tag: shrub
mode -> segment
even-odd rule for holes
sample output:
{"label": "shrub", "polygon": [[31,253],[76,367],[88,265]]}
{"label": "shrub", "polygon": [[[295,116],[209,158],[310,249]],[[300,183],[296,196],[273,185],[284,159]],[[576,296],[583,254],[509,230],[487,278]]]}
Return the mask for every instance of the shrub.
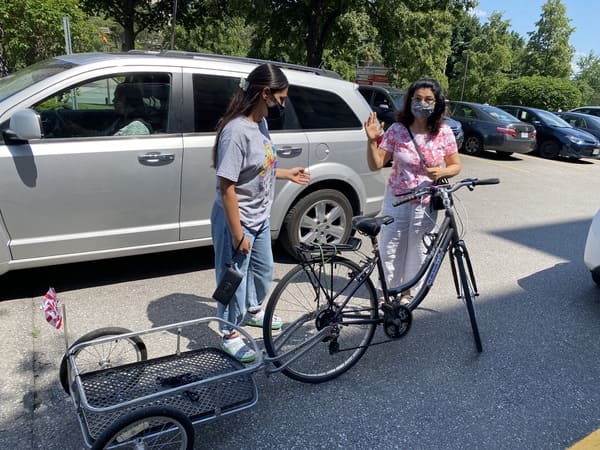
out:
{"label": "shrub", "polygon": [[533,76],[529,77],[524,77],[513,80],[505,84],[498,93],[497,100],[497,104],[508,104],[529,106],[552,111],[559,110],[568,110],[580,105],[582,101],[582,94],[572,81],[557,78],[538,76]]}

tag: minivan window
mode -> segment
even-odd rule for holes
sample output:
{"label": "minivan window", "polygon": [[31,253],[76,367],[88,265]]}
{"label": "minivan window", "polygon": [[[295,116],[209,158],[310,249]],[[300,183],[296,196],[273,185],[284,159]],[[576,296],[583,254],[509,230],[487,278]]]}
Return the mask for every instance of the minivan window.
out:
{"label": "minivan window", "polygon": [[74,64],[55,59],[43,61],[27,67],[7,76],[0,78],[0,101],[1,101],[30,86],[44,79],[73,67]]}
{"label": "minivan window", "polygon": [[[317,129],[331,129],[358,128],[363,127],[361,122],[344,100],[332,92],[292,85],[289,89],[288,94],[288,99],[293,106],[296,115],[300,125],[304,130]],[[286,116],[288,107],[286,102]]]}
{"label": "minivan window", "polygon": [[[218,121],[225,113],[230,100],[235,93],[239,91],[239,78],[194,74],[193,79],[194,105],[194,132],[215,132]],[[297,130],[302,128],[297,118],[295,110],[294,103],[288,94],[285,105],[285,111],[283,115],[279,117],[267,117],[268,127],[270,131],[288,130]]]}
{"label": "minivan window", "polygon": [[44,138],[60,138],[141,135],[166,133],[170,99],[170,75],[163,73],[137,73],[125,74],[121,73],[88,81],[82,84],[72,86],[56,93],[33,106],[41,118]]}
{"label": "minivan window", "polygon": [[215,132],[218,121],[225,113],[230,100],[239,87],[239,78],[226,77],[194,74],[193,79],[194,111],[194,132]]}

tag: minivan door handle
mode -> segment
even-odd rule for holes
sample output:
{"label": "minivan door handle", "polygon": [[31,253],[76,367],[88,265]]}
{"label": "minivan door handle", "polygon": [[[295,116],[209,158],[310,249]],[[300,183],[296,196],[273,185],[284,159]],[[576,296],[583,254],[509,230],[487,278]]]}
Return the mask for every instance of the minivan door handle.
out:
{"label": "minivan door handle", "polygon": [[150,164],[163,164],[171,162],[175,159],[175,155],[166,153],[154,152],[149,152],[138,156],[138,160],[143,163]]}
{"label": "minivan door handle", "polygon": [[301,154],[302,152],[302,148],[300,147],[282,146],[277,146],[277,155],[283,158],[292,158],[297,156]]}

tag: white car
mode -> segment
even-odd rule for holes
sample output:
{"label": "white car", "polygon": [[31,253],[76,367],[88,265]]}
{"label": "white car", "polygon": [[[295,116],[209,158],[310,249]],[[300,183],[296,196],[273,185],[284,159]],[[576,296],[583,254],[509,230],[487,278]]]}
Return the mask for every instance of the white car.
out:
{"label": "white car", "polygon": [[600,209],[594,217],[590,226],[586,242],[584,254],[584,264],[591,270],[592,278],[600,287]]}

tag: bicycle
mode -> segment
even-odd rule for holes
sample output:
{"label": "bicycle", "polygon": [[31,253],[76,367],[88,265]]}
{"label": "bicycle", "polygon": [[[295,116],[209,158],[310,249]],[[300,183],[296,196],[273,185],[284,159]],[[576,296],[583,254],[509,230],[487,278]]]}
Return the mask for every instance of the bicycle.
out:
{"label": "bicycle", "polygon": [[[425,260],[414,278],[398,287],[387,287],[377,237],[382,227],[394,221],[390,216],[375,217],[357,216],[353,218],[353,226],[358,233],[369,238],[372,246],[371,257],[360,251],[362,240],[353,236],[346,244],[336,245],[301,244],[297,249],[302,261],[290,270],[277,285],[269,299],[265,312],[266,324],[263,329],[264,347],[274,365],[289,377],[302,382],[319,383],[333,379],[350,369],[362,357],[372,341],[377,326],[382,325],[385,333],[390,339],[381,343],[401,338],[409,331],[412,323],[412,312],[424,300],[434,283],[445,255],[449,253],[452,274],[457,295],[466,305],[477,352],[483,350],[472,299],[479,295],[469,254],[459,232],[452,194],[463,187],[473,190],[475,186],[497,184],[498,178],[482,179],[471,178],[451,184],[435,185],[413,191],[399,198],[395,206],[427,196],[438,199],[445,216],[435,231],[423,237],[427,250]],[[423,280],[421,287],[408,305],[401,304],[398,298],[399,294],[419,284]],[[282,318],[285,326],[280,330],[272,330],[270,325],[274,316]],[[370,276],[376,270],[380,282],[382,295],[380,299]],[[344,256],[343,252],[352,252],[360,257],[360,264]]]}

